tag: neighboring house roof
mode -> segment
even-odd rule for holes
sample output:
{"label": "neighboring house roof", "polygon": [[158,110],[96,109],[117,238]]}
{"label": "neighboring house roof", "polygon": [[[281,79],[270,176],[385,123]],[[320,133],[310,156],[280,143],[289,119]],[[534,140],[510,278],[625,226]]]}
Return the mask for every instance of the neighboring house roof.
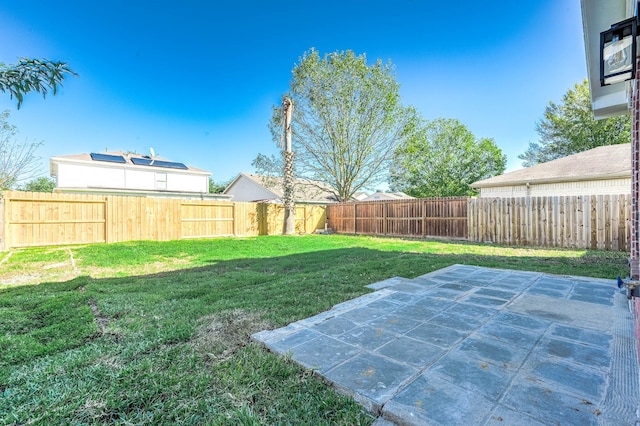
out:
{"label": "neighboring house roof", "polygon": [[357,192],[353,194],[352,198],[356,201],[361,201],[369,196],[370,195],[365,192]]}
{"label": "neighboring house roof", "polygon": [[387,200],[413,199],[414,197],[408,195],[402,192],[386,192],[378,191],[358,201],[364,201]]}
{"label": "neighboring house roof", "polygon": [[631,176],[631,144],[625,144],[611,145],[599,147],[586,151],[526,168],[521,169],[483,180],[471,184],[471,188],[486,188],[513,185],[568,182],[611,179]]}
{"label": "neighboring house roof", "polygon": [[[97,164],[101,164],[113,166],[128,167],[148,167],[148,165],[134,164],[134,161],[154,162],[153,167],[156,168],[182,172],[186,171],[201,174],[212,175],[207,171],[180,163],[175,162],[162,157],[155,156],[152,158],[145,155],[135,153],[118,151],[111,152],[87,153],[70,155],[56,156],[50,158],[50,163],[51,173],[54,174],[55,169],[54,165],[59,162],[75,162]],[[122,157],[125,162],[115,162],[95,160],[92,156],[96,157],[96,153],[98,156],[115,157]],[[176,164],[184,166],[179,168],[170,166]]]}
{"label": "neighboring house roof", "polygon": [[[283,179],[280,177],[274,177],[244,173],[240,173],[227,187],[222,194],[227,194],[234,195],[234,199],[252,201],[282,200],[284,196],[283,189]],[[321,202],[325,203],[338,201],[329,186],[319,181],[297,178],[295,182],[294,200],[298,202]],[[253,199],[252,194],[239,194],[238,191],[245,191],[247,188],[241,185],[242,180],[247,180],[260,187],[261,191],[255,193],[258,198]]]}

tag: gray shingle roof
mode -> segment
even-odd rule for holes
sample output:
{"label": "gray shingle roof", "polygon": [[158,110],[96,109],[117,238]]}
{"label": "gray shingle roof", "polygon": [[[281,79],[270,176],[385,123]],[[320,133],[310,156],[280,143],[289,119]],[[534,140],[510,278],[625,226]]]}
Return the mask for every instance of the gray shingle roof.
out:
{"label": "gray shingle roof", "polygon": [[386,192],[378,191],[374,193],[361,200],[362,201],[388,200],[412,199],[415,198],[402,192]]}
{"label": "gray shingle roof", "polygon": [[603,146],[527,168],[521,169],[483,180],[470,184],[474,188],[483,188],[531,183],[547,183],[592,180],[597,180],[624,177],[631,177],[631,143]]}
{"label": "gray shingle roof", "polygon": [[[301,201],[312,201],[333,202],[337,201],[336,197],[328,186],[322,182],[308,179],[295,178],[295,188],[294,199]],[[283,189],[283,179],[280,177],[275,177],[258,175],[245,173],[240,173],[266,188],[273,193],[280,199],[284,198]]]}

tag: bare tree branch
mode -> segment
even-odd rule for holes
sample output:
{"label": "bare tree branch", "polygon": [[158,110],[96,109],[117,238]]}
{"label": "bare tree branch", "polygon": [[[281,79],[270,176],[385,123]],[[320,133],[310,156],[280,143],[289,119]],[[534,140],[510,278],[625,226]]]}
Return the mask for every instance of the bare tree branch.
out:
{"label": "bare tree branch", "polygon": [[38,175],[39,167],[38,160],[40,159],[35,154],[37,149],[44,144],[41,142],[19,142],[17,139],[18,132],[15,126],[8,123],[9,111],[7,110],[0,114],[0,189],[8,189],[15,186],[20,182],[32,179]]}

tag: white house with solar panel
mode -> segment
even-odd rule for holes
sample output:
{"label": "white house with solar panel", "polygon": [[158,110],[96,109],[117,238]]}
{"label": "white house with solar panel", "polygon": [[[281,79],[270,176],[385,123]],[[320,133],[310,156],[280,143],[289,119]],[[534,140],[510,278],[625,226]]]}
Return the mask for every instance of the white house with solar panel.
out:
{"label": "white house with solar panel", "polygon": [[210,172],[158,157],[152,157],[133,153],[116,152],[92,153],[50,157],[50,174],[55,179],[56,187],[55,192],[100,193],[122,195],[160,195],[167,196],[194,195],[198,194],[198,198],[231,198],[208,194]]}

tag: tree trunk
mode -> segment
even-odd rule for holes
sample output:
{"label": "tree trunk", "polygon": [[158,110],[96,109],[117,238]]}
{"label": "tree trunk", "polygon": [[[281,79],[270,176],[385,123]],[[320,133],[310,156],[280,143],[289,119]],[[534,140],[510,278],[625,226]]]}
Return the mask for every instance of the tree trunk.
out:
{"label": "tree trunk", "polygon": [[283,168],[283,191],[284,195],[283,199],[284,207],[284,235],[290,235],[295,233],[295,212],[294,187],[294,154],[291,148],[291,122],[293,110],[293,102],[287,97],[283,97],[283,104],[284,123],[285,139],[285,148],[283,152],[284,165]]}

